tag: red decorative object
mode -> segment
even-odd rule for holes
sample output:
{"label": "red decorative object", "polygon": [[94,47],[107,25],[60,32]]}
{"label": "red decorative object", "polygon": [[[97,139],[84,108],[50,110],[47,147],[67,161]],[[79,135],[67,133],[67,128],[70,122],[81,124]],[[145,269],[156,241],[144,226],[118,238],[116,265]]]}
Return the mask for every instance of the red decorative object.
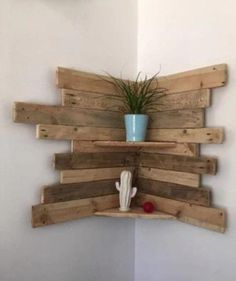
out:
{"label": "red decorative object", "polygon": [[152,213],[154,211],[154,207],[153,203],[149,202],[145,202],[142,207],[143,207],[144,212],[148,213]]}

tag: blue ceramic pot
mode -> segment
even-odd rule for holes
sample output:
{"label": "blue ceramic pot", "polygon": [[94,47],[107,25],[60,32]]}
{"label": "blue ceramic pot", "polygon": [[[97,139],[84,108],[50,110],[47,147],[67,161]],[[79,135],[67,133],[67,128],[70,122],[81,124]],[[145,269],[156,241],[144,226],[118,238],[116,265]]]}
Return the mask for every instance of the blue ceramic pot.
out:
{"label": "blue ceramic pot", "polygon": [[126,135],[126,141],[134,141],[138,142],[141,141],[145,141],[146,134],[148,122],[148,115],[142,114],[126,114],[124,117],[125,121]]}

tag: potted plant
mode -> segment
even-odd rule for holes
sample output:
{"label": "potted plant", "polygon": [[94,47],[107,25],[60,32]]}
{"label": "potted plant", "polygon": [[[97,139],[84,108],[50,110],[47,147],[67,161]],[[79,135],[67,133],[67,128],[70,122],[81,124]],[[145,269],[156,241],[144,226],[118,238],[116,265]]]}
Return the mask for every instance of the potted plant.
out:
{"label": "potted plant", "polygon": [[147,113],[159,104],[158,99],[163,96],[166,89],[158,87],[157,74],[148,79],[146,74],[143,80],[141,77],[141,72],[139,72],[137,76],[135,81],[126,80],[120,79],[108,74],[110,78],[108,82],[113,84],[118,91],[123,102],[124,106],[124,115],[126,134],[126,141],[132,141],[136,142],[145,141],[148,124],[148,117]]}

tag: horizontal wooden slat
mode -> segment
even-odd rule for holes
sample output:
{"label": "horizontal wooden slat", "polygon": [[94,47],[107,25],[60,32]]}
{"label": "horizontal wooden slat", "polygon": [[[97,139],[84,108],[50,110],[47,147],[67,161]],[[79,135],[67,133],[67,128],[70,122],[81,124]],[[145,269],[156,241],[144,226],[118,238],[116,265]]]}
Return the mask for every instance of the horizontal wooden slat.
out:
{"label": "horizontal wooden slat", "polygon": [[62,105],[67,106],[73,106],[78,108],[87,109],[105,110],[110,111],[119,111],[119,112],[124,110],[124,105],[120,97],[116,95],[110,95],[102,93],[87,92],[74,90],[62,89]]}
{"label": "horizontal wooden slat", "polygon": [[53,203],[47,204],[41,204],[32,206],[32,227],[38,227],[63,222],[77,219],[85,217],[92,216],[95,212],[104,210],[106,209],[118,207],[119,203],[119,199],[118,195],[114,194],[115,195],[110,195],[99,197],[84,199],[75,200],[66,202]]}
{"label": "horizontal wooden slat", "polygon": [[105,147],[136,147],[143,148],[141,147],[152,148],[166,148],[175,147],[175,142],[154,142],[138,141],[134,142],[136,141],[95,141],[94,144],[98,146]]}
{"label": "horizontal wooden slat", "polygon": [[188,203],[170,199],[165,198],[146,194],[142,193],[138,193],[136,200],[137,204],[140,205],[147,201],[151,201],[156,205],[157,209],[163,212],[168,213],[177,217],[177,219],[183,222],[191,224],[197,226],[220,232],[224,232],[225,228],[225,214],[223,209],[212,208],[201,206],[195,205]]}
{"label": "horizontal wooden slat", "polygon": [[37,138],[42,139],[46,139],[69,140],[100,140],[104,141],[111,140],[119,140],[121,141],[125,139],[125,131],[126,130],[122,129],[91,127],[83,127],[73,126],[55,125],[45,124],[43,125],[39,124],[36,128],[36,134]]}
{"label": "horizontal wooden slat", "polygon": [[210,205],[210,190],[205,188],[195,188],[187,186],[176,184],[158,181],[139,177],[136,184],[137,184],[139,192],[158,196],[187,202],[199,205],[208,206]]}
{"label": "horizontal wooden slat", "polygon": [[[227,64],[220,64],[211,66],[183,72],[158,78],[158,86],[167,89],[167,93],[176,93],[193,90],[204,89],[224,86],[226,84],[227,74]],[[156,85],[156,83],[153,83],[154,88]]]}
{"label": "horizontal wooden slat", "polygon": [[69,170],[65,170],[60,172],[60,182],[66,184],[71,183],[75,183],[91,181],[103,180],[110,179],[114,179],[119,178],[122,171],[124,170],[128,170],[132,172],[133,172],[134,168],[130,167],[116,167],[110,168],[103,168],[89,169]]}
{"label": "horizontal wooden slat", "polygon": [[43,203],[51,203],[68,201],[73,200],[89,198],[107,195],[118,193],[115,187],[115,182],[120,180],[116,178],[112,180],[94,180],[92,179],[88,182],[73,183],[65,184],[57,184],[44,187],[43,192]]}
{"label": "horizontal wooden slat", "polygon": [[100,127],[123,128],[123,117],[120,113],[114,112],[103,111],[83,109],[78,110],[77,108],[73,107],[54,106],[34,104],[19,102],[15,102],[13,110],[13,121],[18,122],[36,124],[45,124],[66,125],[81,126]]}
{"label": "horizontal wooden slat", "polygon": [[79,169],[84,168],[99,168],[119,167],[134,166],[136,163],[136,153],[128,153],[110,152],[108,153],[104,152],[99,153],[67,153],[55,154],[55,168],[59,170]]}
{"label": "horizontal wooden slat", "polygon": [[165,182],[173,183],[193,187],[199,187],[200,185],[200,175],[191,173],[181,172],[177,171],[165,170],[153,168],[140,167],[139,170],[139,177],[141,177],[160,181]]}
{"label": "horizontal wooden slat", "polygon": [[141,166],[156,168],[163,169],[179,171],[192,173],[203,174],[216,174],[216,169],[217,159],[209,157],[190,157],[182,156],[168,155],[164,155],[145,153],[141,153],[139,161]]}
{"label": "horizontal wooden slat", "polygon": [[196,129],[154,129],[148,130],[147,136],[147,140],[150,141],[172,141],[184,143],[222,143],[224,138],[224,132],[223,128],[200,128]]}
{"label": "horizontal wooden slat", "polygon": [[68,89],[72,89],[82,91],[94,92],[99,93],[104,93],[116,95],[117,93],[116,88],[110,83],[106,81],[109,80],[109,77],[104,75],[99,75],[92,73],[75,70],[61,67],[58,67],[57,72],[57,86],[60,88]]}

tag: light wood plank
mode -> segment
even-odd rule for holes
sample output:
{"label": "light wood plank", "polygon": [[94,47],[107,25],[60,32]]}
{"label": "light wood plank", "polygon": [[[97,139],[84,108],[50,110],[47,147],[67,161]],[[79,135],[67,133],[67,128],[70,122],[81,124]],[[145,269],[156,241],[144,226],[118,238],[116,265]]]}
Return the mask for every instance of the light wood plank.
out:
{"label": "light wood plank", "polygon": [[38,227],[53,224],[59,223],[91,216],[98,211],[102,211],[106,209],[118,207],[119,205],[119,200],[118,195],[110,195],[99,197],[84,199],[76,200],[65,202],[54,203],[46,204],[41,204],[32,206],[32,227]]}
{"label": "light wood plank", "polygon": [[122,141],[94,141],[95,145],[103,147],[140,147],[159,148],[166,148],[175,147],[175,142],[142,142]]}
{"label": "light wood plank", "polygon": [[183,156],[167,155],[163,155],[146,153],[142,153],[141,152],[139,161],[140,165],[141,166],[155,168],[170,170],[186,172],[190,173],[203,174],[209,174],[213,175],[216,174],[216,170],[217,160],[216,158],[208,157],[189,157]]}
{"label": "light wood plank", "polygon": [[103,168],[120,167],[135,166],[137,161],[136,159],[137,157],[136,153],[130,153],[110,152],[108,153],[104,152],[99,153],[63,153],[55,154],[55,168],[59,170],[81,169],[92,168]]}
{"label": "light wood plank", "polygon": [[178,200],[198,205],[207,206],[211,205],[210,204],[210,190],[205,188],[196,188],[188,186],[168,182],[164,182],[159,180],[152,180],[151,177],[147,178],[142,178],[142,176],[139,172],[139,177],[136,184],[139,192],[171,199]]}
{"label": "light wood plank", "polygon": [[94,180],[90,179],[90,181],[86,182],[73,183],[63,184],[57,184],[46,186],[44,188],[42,197],[43,203],[51,203],[68,201],[73,200],[89,198],[108,195],[117,193],[115,186],[115,182],[119,180],[119,175],[117,178],[106,180]]}
{"label": "light wood plank", "polygon": [[139,177],[165,182],[178,184],[192,187],[196,187],[195,188],[200,186],[200,175],[191,173],[174,171],[169,170],[165,170],[153,168],[140,167],[138,173]]}
{"label": "light wood plank", "polygon": [[125,139],[125,130],[123,129],[108,128],[94,127],[87,127],[71,126],[43,124],[44,125],[40,124],[36,126],[36,137],[40,139],[45,139],[68,140],[83,140],[81,141],[87,140],[91,141],[92,140],[100,140],[104,141],[111,140],[119,140],[121,141]]}
{"label": "light wood plank", "polygon": [[132,172],[134,171],[134,167],[115,167],[111,168],[103,168],[89,169],[69,170],[65,170],[60,172],[60,182],[63,184],[84,182],[101,180],[114,179],[119,178],[122,171],[124,170],[128,170]]}
{"label": "light wood plank", "polygon": [[123,122],[123,118],[121,114],[116,112],[112,112],[95,110],[82,109],[78,110],[77,108],[73,107],[54,106],[35,104],[25,103],[19,102],[15,102],[13,109],[13,120],[16,122],[35,124],[43,124],[66,125],[78,126],[99,127],[124,128]]}
{"label": "light wood plank", "polygon": [[200,128],[196,129],[154,129],[148,130],[147,136],[147,140],[150,141],[165,141],[187,143],[222,143],[224,139],[224,132],[223,128]]}
{"label": "light wood plank", "polygon": [[136,201],[138,205],[142,205],[145,201],[150,201],[156,205],[157,210],[170,214],[177,217],[177,219],[183,222],[191,224],[197,226],[220,232],[224,232],[225,228],[225,213],[223,209],[214,208],[210,208],[202,206],[195,205],[184,202],[179,201],[165,198],[146,194],[142,193],[138,193]]}
{"label": "light wood plank", "polygon": [[151,219],[172,219],[170,220],[177,219],[173,216],[159,211],[155,211],[152,213],[145,213],[142,208],[134,207],[129,211],[127,212],[120,212],[118,208],[114,208],[103,211],[96,212],[95,215],[98,216],[112,217],[119,218],[132,218]]}
{"label": "light wood plank", "polygon": [[[212,88],[224,86],[226,84],[227,76],[227,64],[220,64],[211,66],[183,72],[158,78],[158,86],[162,88],[166,88],[168,90],[167,93],[177,93],[187,91]],[[153,87],[156,87],[156,83],[153,83]]]}

